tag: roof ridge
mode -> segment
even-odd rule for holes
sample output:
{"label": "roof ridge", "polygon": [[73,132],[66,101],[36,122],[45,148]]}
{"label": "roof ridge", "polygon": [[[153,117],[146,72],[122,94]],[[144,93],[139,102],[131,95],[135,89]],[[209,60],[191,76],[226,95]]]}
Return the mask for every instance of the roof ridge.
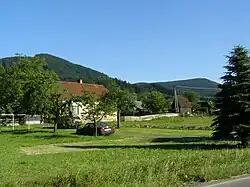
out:
{"label": "roof ridge", "polygon": [[75,82],[69,81],[60,81],[58,82],[63,83],[76,84],[89,85],[99,86],[106,87],[104,85],[100,84],[84,83]]}

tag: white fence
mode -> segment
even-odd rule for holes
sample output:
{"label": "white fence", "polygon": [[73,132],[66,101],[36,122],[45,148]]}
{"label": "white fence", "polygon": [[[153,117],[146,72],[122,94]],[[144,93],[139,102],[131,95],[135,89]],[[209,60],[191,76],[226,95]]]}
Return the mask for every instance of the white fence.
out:
{"label": "white fence", "polygon": [[18,126],[20,122],[21,123],[22,123],[30,125],[41,124],[41,116],[39,115],[34,115],[18,114],[0,114],[0,125],[7,126]]}
{"label": "white fence", "polygon": [[179,116],[179,113],[165,113],[163,114],[148,115],[142,116],[121,116],[121,121],[145,121],[159,118],[168,117],[175,117]]}

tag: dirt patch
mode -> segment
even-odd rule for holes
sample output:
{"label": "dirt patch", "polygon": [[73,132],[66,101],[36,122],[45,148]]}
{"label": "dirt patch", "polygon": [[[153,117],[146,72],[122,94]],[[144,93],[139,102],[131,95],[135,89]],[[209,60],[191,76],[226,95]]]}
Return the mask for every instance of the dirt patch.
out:
{"label": "dirt patch", "polygon": [[[102,150],[97,148],[83,149],[74,148],[77,146],[98,145],[103,145],[105,142],[105,145],[113,144],[116,142],[123,142],[132,138],[127,138],[123,139],[116,140],[102,141],[95,141],[83,142],[65,143],[55,144],[45,145],[41,145],[30,147],[22,147],[21,149],[22,153],[26,154],[27,155],[31,155],[50,154],[57,153],[70,152],[87,151],[91,151]],[[71,149],[70,147],[71,145],[72,147]],[[69,147],[67,147],[68,145]]]}
{"label": "dirt patch", "polygon": [[27,155],[31,155],[48,154],[57,153],[70,152],[75,151],[73,152],[82,151],[88,151],[101,150],[99,149],[83,149],[71,148],[67,148],[61,147],[54,145],[41,145],[43,146],[30,147],[22,148],[22,152],[26,154]]}

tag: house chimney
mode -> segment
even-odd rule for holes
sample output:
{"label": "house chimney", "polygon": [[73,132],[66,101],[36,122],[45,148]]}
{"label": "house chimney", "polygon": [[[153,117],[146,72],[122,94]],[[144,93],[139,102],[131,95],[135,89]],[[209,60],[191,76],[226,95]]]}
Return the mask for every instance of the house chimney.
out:
{"label": "house chimney", "polygon": [[79,78],[78,83],[82,84],[84,82],[82,81],[84,80],[80,79]]}

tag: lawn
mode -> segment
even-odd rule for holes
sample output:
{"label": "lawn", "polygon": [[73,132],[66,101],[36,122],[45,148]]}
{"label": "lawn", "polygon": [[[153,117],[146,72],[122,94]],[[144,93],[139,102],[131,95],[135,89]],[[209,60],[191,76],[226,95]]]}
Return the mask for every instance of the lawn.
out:
{"label": "lawn", "polygon": [[148,137],[157,135],[164,136],[210,136],[212,135],[212,131],[210,130],[185,130],[171,129],[167,129],[149,128],[131,128],[123,127],[118,130],[117,129],[118,133],[124,134],[122,135],[130,134],[135,135],[133,134],[140,135],[147,135],[150,136]]}
{"label": "lawn", "polygon": [[126,127],[139,127],[146,128],[144,127],[153,128],[161,128],[180,129],[187,129],[206,130],[210,130],[212,129],[210,126],[213,122],[214,117],[210,116],[203,116],[205,117],[197,116],[194,116],[190,117],[167,117],[156,119],[151,120],[147,121],[133,121],[121,122],[121,126]]}
{"label": "lawn", "polygon": [[[5,131],[0,134],[1,147],[0,178],[1,186],[83,186],[87,187],[102,186],[156,186],[179,186],[196,182],[208,181],[214,179],[219,179],[250,172],[250,149],[237,149],[230,146],[225,142],[212,142],[204,140],[201,142],[197,142],[188,141],[181,144],[178,140],[179,136],[210,136],[210,131],[201,131],[189,130],[153,129],[122,128],[114,135],[107,137],[84,137],[75,135],[73,130],[59,130],[57,135],[53,135],[49,130],[43,130],[36,128],[29,131],[20,129],[14,133]],[[31,149],[40,151],[44,154],[27,155],[22,149]],[[69,151],[54,153],[53,146]],[[44,152],[47,148],[50,151]]]}

